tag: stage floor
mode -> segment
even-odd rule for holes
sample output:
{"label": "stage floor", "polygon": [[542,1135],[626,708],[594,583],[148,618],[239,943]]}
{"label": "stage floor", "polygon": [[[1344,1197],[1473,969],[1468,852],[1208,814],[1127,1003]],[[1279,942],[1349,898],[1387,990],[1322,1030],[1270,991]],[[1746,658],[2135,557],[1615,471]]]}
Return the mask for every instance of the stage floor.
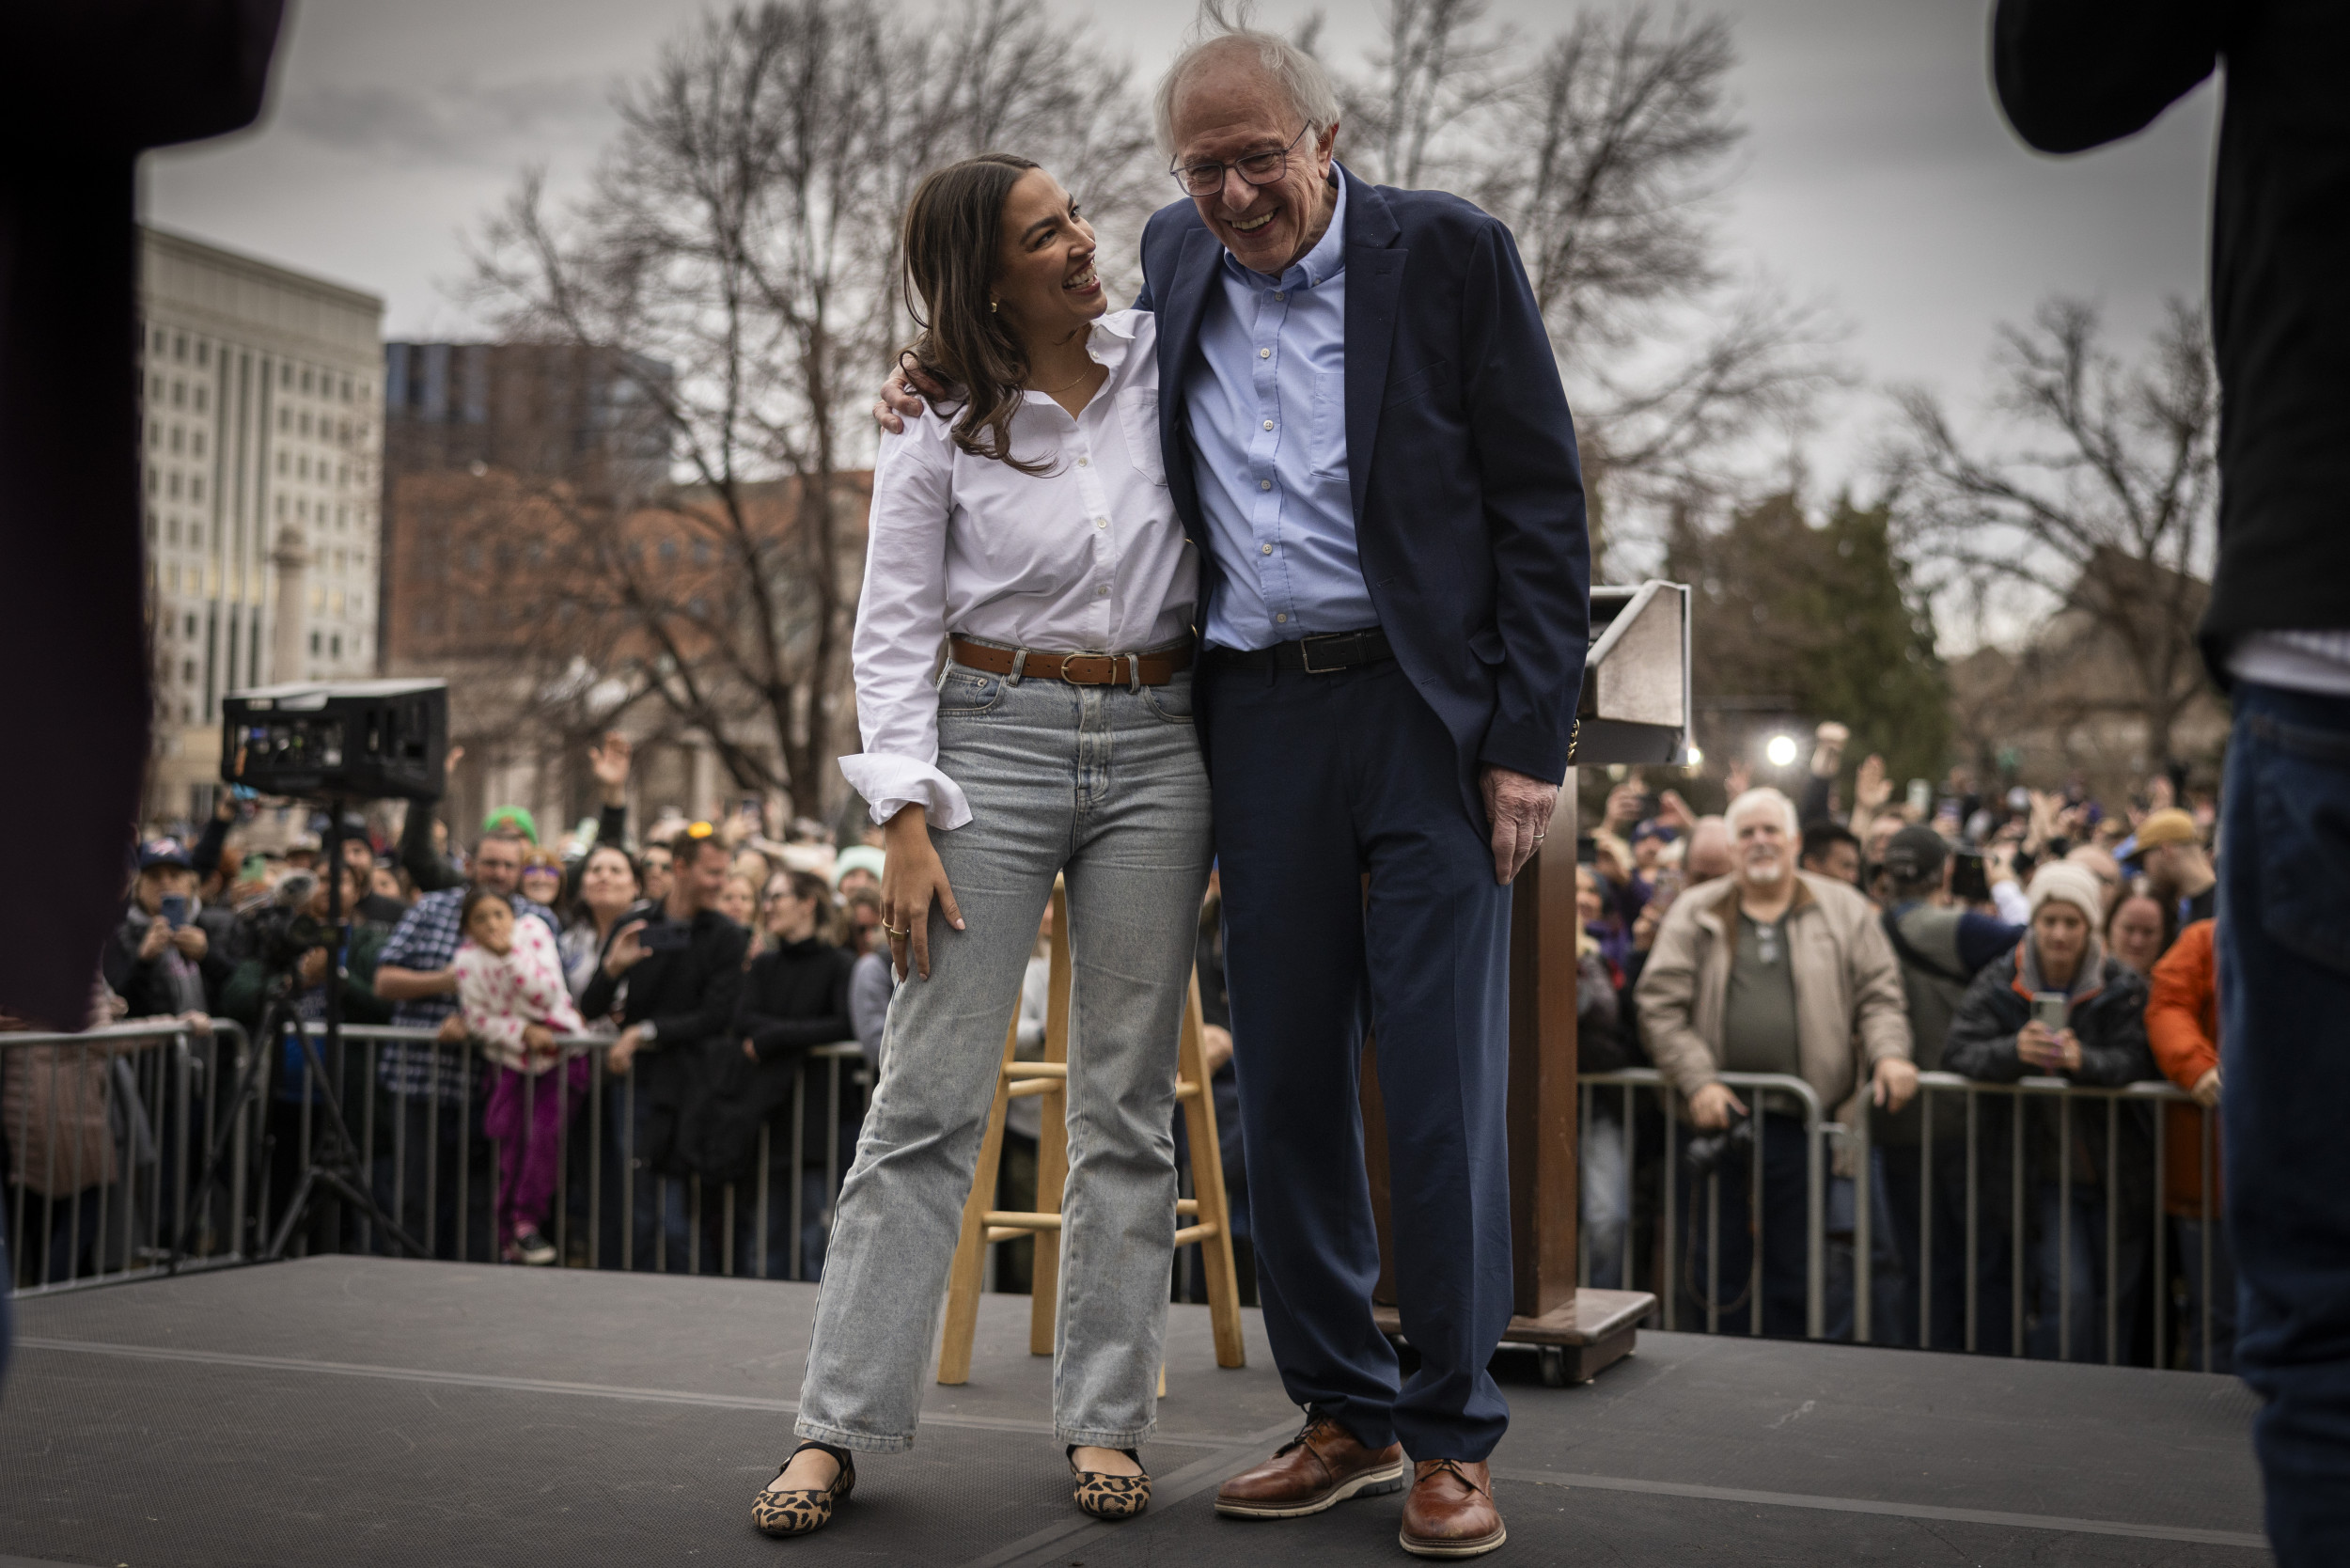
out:
{"label": "stage floor", "polygon": [[[1282,1393],[1256,1313],[1248,1314],[1248,1367],[1215,1369],[1205,1309],[1174,1308],[1160,1434],[1143,1452],[1157,1496],[1144,1518],[1111,1527],[1075,1513],[1049,1423],[1050,1359],[1027,1355],[1026,1297],[984,1297],[971,1382],[930,1390],[917,1449],[864,1465],[857,1496],[829,1530],[803,1542],[771,1542],[749,1529],[748,1502],[783,1455],[815,1298],[814,1287],[332,1257],[18,1302],[18,1346],[0,1414],[0,1564],[435,1566],[910,1562],[974,1567],[1405,1562],[1394,1541],[1400,1497],[1362,1499],[1305,1521],[1246,1524],[1212,1514],[1214,1483],[1291,1436],[1300,1418]],[[1496,1563],[1720,1564],[1868,1563],[2250,1564],[2264,1560],[2248,1392],[2232,1378],[1644,1333],[1637,1355],[1582,1388],[1543,1388],[1530,1351],[1499,1358],[1514,1424],[1496,1461],[1496,1490],[1511,1534]]]}

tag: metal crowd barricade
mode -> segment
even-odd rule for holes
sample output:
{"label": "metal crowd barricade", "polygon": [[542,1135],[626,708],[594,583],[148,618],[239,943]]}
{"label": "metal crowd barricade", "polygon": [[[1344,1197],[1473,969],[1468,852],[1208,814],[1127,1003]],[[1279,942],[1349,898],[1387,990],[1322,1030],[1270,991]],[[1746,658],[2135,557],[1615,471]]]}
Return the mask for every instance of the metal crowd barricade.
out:
{"label": "metal crowd barricade", "polygon": [[[556,1067],[524,1080],[523,1126],[533,1126],[539,1095],[554,1092],[565,1102],[554,1120],[556,1176],[544,1234],[562,1262],[595,1268],[809,1279],[818,1272],[807,1245],[807,1181],[822,1182],[817,1229],[823,1230],[853,1149],[843,1146],[842,1119],[867,1083],[863,1055],[854,1041],[812,1047],[800,1063],[790,1099],[760,1127],[754,1180],[708,1191],[700,1177],[654,1171],[640,1146],[652,1106],[638,1103],[643,1073],[612,1074],[604,1063],[608,1036],[557,1036],[562,1056]],[[359,1165],[379,1203],[434,1257],[495,1262],[500,1141],[484,1132],[483,1118],[494,1066],[472,1041],[446,1044],[431,1027],[345,1025],[345,1050],[363,1053],[353,1072],[329,1064],[344,1084],[367,1089],[345,1096],[344,1116],[358,1145]],[[398,1251],[359,1216],[347,1224],[346,1244],[367,1251]],[[810,1095],[822,1096],[823,1137],[820,1168],[807,1143]],[[570,1064],[584,1055],[593,1064],[574,1106]],[[306,1105],[298,1129],[301,1162],[308,1161],[314,1124]],[[788,1162],[778,1162],[774,1138],[788,1117]],[[770,1244],[789,1239],[781,1258]]]}
{"label": "metal crowd barricade", "polygon": [[[1637,1092],[1645,1088],[1655,1093],[1665,1113],[1666,1142],[1663,1190],[1663,1240],[1658,1249],[1658,1294],[1666,1331],[1679,1328],[1679,1235],[1676,1166],[1691,1130],[1673,1111],[1670,1088],[1655,1069],[1636,1068],[1580,1075],[1579,1130],[1588,1148],[1599,1088],[1621,1088],[1627,1197],[1620,1278],[1628,1286],[1634,1278],[1638,1215],[1632,1195],[1637,1191]],[[1824,1137],[1831,1128],[1816,1092],[1803,1079],[1788,1074],[1721,1073],[1718,1080],[1733,1089],[1753,1091],[1752,1112],[1761,1115],[1760,1093],[1777,1090],[1801,1105],[1807,1172],[1807,1335],[1817,1340],[1825,1334],[1825,1201]],[[1706,1179],[1707,1247],[1706,1332],[1719,1332],[1720,1201],[1718,1168]],[[1762,1334],[1761,1293],[1764,1248],[1759,1226],[1752,1238],[1749,1264],[1751,1333]],[[1763,1183],[1763,1140],[1757,1137],[1750,1145],[1749,1194],[1760,1195]],[[1579,1282],[1590,1284],[1590,1256],[1588,1233],[1579,1228]]]}
{"label": "metal crowd barricade", "polygon": [[[2074,1278],[2075,1120],[2081,1105],[2102,1105],[2105,1131],[2103,1317],[2106,1361],[2119,1365],[2122,1351],[2123,1120],[2131,1106],[2145,1105],[2150,1113],[2150,1289],[2156,1363],[2167,1364],[2170,1338],[2167,1105],[2197,1102],[2165,1080],[2100,1089],[2049,1076],[1995,1084],[1934,1071],[1919,1075],[1918,1346],[1976,1352],[1981,1339],[1981,1272],[1984,1229],[1983,1197],[1987,1099],[2004,1100],[2010,1356],[2027,1354],[2028,1245],[2035,1207],[2027,1198],[2035,1182],[2055,1186],[2056,1358],[2074,1360],[2073,1307],[2076,1289],[2095,1286]],[[1779,1090],[1801,1103],[1807,1145],[1807,1335],[1823,1339],[1826,1326],[1825,1217],[1829,1149],[1847,1148],[1856,1173],[1852,1231],[1851,1338],[1872,1343],[1877,1178],[1868,1114],[1855,1115],[1852,1126],[1825,1120],[1817,1096],[1797,1078],[1726,1072],[1719,1080],[1738,1090]],[[1617,1265],[1620,1283],[1634,1285],[1640,1231],[1637,1095],[1644,1090],[1656,1096],[1666,1137],[1661,1202],[1662,1230],[1653,1278],[1666,1330],[1682,1328],[1677,1164],[1692,1130],[1678,1112],[1677,1097],[1656,1070],[1640,1068],[1581,1076],[1579,1116],[1583,1142],[1589,1147],[1600,1093],[1621,1090],[1624,1216]],[[1963,1346],[1936,1345],[1935,1337],[1935,1100],[1950,1094],[1965,1100]],[[2204,1230],[2196,1262],[2200,1366],[2213,1366],[2214,1230],[2218,1220],[2216,1112],[2199,1106],[2200,1220]],[[1706,1181],[1708,1282],[1704,1332],[1719,1332],[1719,1170]],[[2054,1172],[2033,1168],[2029,1103],[2038,1101],[2057,1107]],[[1579,1278],[1590,1284],[1593,1260],[1590,1228],[1579,1231]],[[1763,1239],[1756,1227],[1750,1266],[1751,1288],[1760,1298]],[[1762,1185],[1762,1141],[1752,1143],[1749,1192]],[[1749,1331],[1762,1331],[1758,1301]]]}
{"label": "metal crowd barricade", "polygon": [[[258,1106],[249,1105],[227,1126],[230,1098],[247,1059],[249,1041],[233,1021],[215,1018],[205,1031],[174,1022],[120,1025],[79,1033],[0,1032],[0,1138],[6,1139],[5,1204],[11,1294],[28,1296],[243,1262],[255,1253],[247,1156],[259,1140]],[[196,1195],[212,1141],[222,1132],[230,1155],[227,1178]],[[184,1235],[190,1249],[174,1262],[175,1247]]]}

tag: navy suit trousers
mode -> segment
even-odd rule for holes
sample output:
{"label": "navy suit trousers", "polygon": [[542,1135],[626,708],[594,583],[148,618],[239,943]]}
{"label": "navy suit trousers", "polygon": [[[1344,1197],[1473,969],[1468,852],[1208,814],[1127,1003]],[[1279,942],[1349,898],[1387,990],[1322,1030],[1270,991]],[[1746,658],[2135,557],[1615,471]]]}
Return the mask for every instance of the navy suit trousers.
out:
{"label": "navy suit trousers", "polygon": [[[1454,741],[1397,663],[1321,675],[1217,668],[1210,658],[1204,707],[1253,1238],[1267,1333],[1289,1396],[1376,1449],[1399,1438],[1414,1459],[1483,1460],[1506,1430],[1508,1408],[1487,1367],[1511,1315],[1512,1283],[1506,1123],[1510,889],[1496,883],[1487,830],[1464,803]],[[1398,1308],[1421,1365],[1399,1388],[1399,1360],[1371,1316],[1379,1259],[1358,1107],[1365,1026],[1374,1028],[1389,1152]]]}

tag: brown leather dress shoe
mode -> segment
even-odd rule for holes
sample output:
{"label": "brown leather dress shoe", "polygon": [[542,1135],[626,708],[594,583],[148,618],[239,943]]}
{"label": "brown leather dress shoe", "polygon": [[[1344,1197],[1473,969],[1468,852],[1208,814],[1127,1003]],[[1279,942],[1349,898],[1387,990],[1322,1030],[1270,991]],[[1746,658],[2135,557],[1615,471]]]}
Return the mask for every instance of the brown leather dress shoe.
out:
{"label": "brown leather dress shoe", "polygon": [[1334,1420],[1317,1416],[1268,1461],[1222,1483],[1214,1505],[1217,1513],[1231,1517],[1267,1519],[1297,1517],[1316,1513],[1350,1497],[1393,1493],[1403,1488],[1403,1456],[1399,1443],[1373,1451]]}
{"label": "brown leather dress shoe", "polygon": [[1444,1459],[1416,1462],[1414,1483],[1403,1509],[1399,1539],[1403,1550],[1416,1556],[1454,1558],[1479,1556],[1503,1545],[1507,1533],[1492,1499],[1488,1464]]}

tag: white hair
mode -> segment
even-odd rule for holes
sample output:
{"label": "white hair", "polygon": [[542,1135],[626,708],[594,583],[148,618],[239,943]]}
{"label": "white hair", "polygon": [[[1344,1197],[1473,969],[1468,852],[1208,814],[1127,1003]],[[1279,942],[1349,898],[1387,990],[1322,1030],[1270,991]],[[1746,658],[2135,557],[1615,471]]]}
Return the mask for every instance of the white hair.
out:
{"label": "white hair", "polygon": [[1246,0],[1203,0],[1192,40],[1178,55],[1156,86],[1153,107],[1155,133],[1161,151],[1172,159],[1176,152],[1173,119],[1176,98],[1184,81],[1198,67],[1215,57],[1233,53],[1251,54],[1259,67],[1281,87],[1310,135],[1316,137],[1340,118],[1340,102],[1325,69],[1312,55],[1282,37],[1255,28],[1253,8]]}
{"label": "white hair", "polygon": [[1734,839],[1741,818],[1759,808],[1769,808],[1780,816],[1785,833],[1790,839],[1800,839],[1801,831],[1798,811],[1793,801],[1778,789],[1766,785],[1747,790],[1730,803],[1723,815],[1726,827]]}

